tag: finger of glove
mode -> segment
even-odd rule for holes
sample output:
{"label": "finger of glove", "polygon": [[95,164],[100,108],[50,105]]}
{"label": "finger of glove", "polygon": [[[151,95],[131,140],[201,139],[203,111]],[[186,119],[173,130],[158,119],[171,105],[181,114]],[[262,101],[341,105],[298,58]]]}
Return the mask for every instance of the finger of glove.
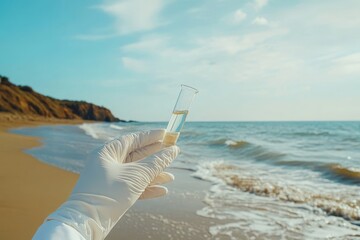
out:
{"label": "finger of glove", "polygon": [[167,166],[169,166],[171,162],[175,159],[179,152],[179,148],[175,145],[163,149],[149,157],[144,159],[137,162],[136,163],[143,168],[144,172],[147,176],[150,181],[149,182],[149,183],[153,181],[157,175],[158,176]]}
{"label": "finger of glove", "polygon": [[166,187],[157,185],[153,185],[155,186],[150,186],[146,188],[139,198],[140,199],[142,200],[156,198],[166,195],[168,193],[168,189]]}
{"label": "finger of glove", "polygon": [[157,130],[153,130],[135,133],[129,134],[124,136],[120,138],[120,141],[123,146],[125,146],[127,153],[129,153],[133,152],[138,149],[150,145],[159,141],[162,140],[164,135],[165,131],[164,129],[159,129]]}
{"label": "finger of glove", "polygon": [[159,174],[150,184],[150,186],[164,184],[168,183],[174,180],[175,179],[174,175],[168,172],[163,172]]}
{"label": "finger of glove", "polygon": [[145,146],[153,144],[161,140],[163,137],[165,130],[160,129],[158,130],[154,130],[143,132],[129,134],[125,135],[106,144],[99,153],[100,156],[103,161],[109,161],[121,163],[127,162],[128,154],[134,151],[139,148],[145,147]]}
{"label": "finger of glove", "polygon": [[145,158],[149,156],[154,154],[164,148],[163,144],[161,142],[157,142],[141,148],[139,148],[129,154],[125,161],[125,163],[137,161]]}

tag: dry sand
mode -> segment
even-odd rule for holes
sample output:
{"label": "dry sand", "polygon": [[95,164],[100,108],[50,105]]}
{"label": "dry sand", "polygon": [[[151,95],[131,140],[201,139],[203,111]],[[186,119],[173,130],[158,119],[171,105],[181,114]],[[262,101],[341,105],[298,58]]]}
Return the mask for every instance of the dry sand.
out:
{"label": "dry sand", "polygon": [[13,134],[7,131],[11,128],[15,128],[23,126],[35,126],[47,124],[69,124],[79,123],[79,121],[62,121],[60,120],[19,117],[9,115],[1,114],[0,119],[0,202],[0,239],[30,239],[48,214],[55,210],[67,197],[70,193],[77,179],[77,175],[40,162],[33,157],[23,152],[23,150],[34,147],[39,146],[40,142],[38,138]]}

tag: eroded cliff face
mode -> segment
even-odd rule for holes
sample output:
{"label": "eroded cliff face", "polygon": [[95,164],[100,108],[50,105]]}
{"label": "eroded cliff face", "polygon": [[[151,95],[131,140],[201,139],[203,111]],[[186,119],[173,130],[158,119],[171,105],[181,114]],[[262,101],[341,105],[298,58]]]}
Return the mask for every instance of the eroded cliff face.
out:
{"label": "eroded cliff face", "polygon": [[113,116],[110,110],[104,107],[98,106],[94,104],[83,101],[79,101],[61,100],[46,96],[36,92],[30,86],[19,86],[11,83],[7,77],[0,76],[0,112],[4,112],[16,114],[34,115],[52,118],[67,119],[78,119],[113,122],[118,121],[123,121]]}

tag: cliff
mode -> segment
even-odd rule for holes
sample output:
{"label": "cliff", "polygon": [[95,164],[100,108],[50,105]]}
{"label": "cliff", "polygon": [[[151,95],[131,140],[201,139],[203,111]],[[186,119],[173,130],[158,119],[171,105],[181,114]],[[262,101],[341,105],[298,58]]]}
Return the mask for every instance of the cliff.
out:
{"label": "cliff", "polygon": [[71,119],[79,119],[101,121],[111,122],[124,121],[114,117],[110,110],[104,107],[98,106],[94,104],[83,101],[79,101],[61,100],[46,96],[38,93],[28,86],[20,86],[11,83],[7,77],[0,76],[0,113],[5,112],[9,113],[36,116],[40,116],[48,118]]}

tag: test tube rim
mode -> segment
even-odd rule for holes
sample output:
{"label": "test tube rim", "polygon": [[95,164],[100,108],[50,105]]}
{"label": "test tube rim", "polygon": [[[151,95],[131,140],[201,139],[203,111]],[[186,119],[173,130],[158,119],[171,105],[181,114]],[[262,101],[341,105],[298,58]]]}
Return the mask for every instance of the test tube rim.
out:
{"label": "test tube rim", "polygon": [[200,91],[199,90],[195,88],[188,85],[182,84],[181,83],[181,87],[185,87],[195,90],[195,94],[196,94]]}

